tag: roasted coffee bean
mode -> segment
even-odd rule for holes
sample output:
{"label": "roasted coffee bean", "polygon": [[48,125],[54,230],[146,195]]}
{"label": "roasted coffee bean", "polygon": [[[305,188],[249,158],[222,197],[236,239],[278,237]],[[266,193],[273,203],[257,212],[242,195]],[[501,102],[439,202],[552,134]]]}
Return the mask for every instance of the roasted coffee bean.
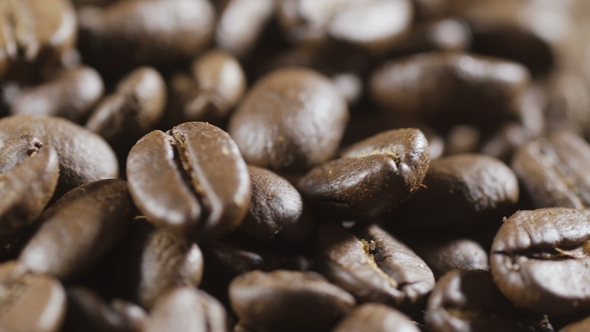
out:
{"label": "roasted coffee bean", "polygon": [[277,7],[277,14],[282,27],[290,38],[295,41],[321,40],[330,37],[368,50],[377,54],[382,53],[403,39],[410,29],[414,12],[410,0],[405,0],[321,1],[310,2],[303,0],[294,1],[279,1]]}
{"label": "roasted coffee bean", "polygon": [[318,270],[330,280],[355,296],[359,302],[381,302],[409,312],[416,310],[422,305],[435,283],[433,274],[426,264],[410,249],[376,225],[366,226],[350,231],[335,223],[326,223],[320,226],[316,243],[316,262]]}
{"label": "roasted coffee bean", "polygon": [[253,49],[260,37],[264,28],[273,16],[275,7],[275,0],[224,0],[223,8],[217,23],[216,34],[215,38],[217,46],[235,56],[241,58],[248,55]]}
{"label": "roasted coffee bean", "polygon": [[334,326],[340,318],[353,309],[356,303],[352,296],[340,288],[328,282],[317,273],[276,270],[268,273],[257,271],[250,272],[242,275],[233,280],[229,289],[229,294],[232,308],[244,326],[256,329],[271,331],[325,331]]}
{"label": "roasted coffee bean", "polygon": [[411,243],[412,248],[427,264],[431,269],[436,279],[437,279],[453,269],[473,270],[478,269],[487,270],[489,266],[487,253],[478,242],[468,239],[463,238],[447,240],[433,239],[423,240],[417,243]]}
{"label": "roasted coffee bean", "polygon": [[91,68],[82,66],[74,69],[63,69],[54,74],[50,79],[37,86],[24,89],[14,102],[10,110],[10,114],[49,115],[62,117],[77,123],[81,123],[87,119],[92,109],[97,103],[103,94],[104,89],[103,82],[98,72]]}
{"label": "roasted coffee bean", "polygon": [[[128,303],[127,312],[119,312],[113,307],[104,302],[99,296],[92,291],[88,289],[76,287],[67,290],[68,307],[64,324],[61,331],[66,332],[70,331],[74,332],[78,331],[101,332],[139,332],[147,324],[148,316],[141,308],[136,305]],[[131,313],[133,317],[128,317],[126,313]],[[123,302],[119,302],[120,307]]]}
{"label": "roasted coffee bean", "polygon": [[552,207],[587,208],[590,204],[590,178],[586,175],[590,170],[590,166],[585,166],[590,155],[590,145],[583,139],[571,133],[559,131],[546,138],[540,138],[526,144],[516,151],[512,163],[512,167],[522,182],[536,208]]}
{"label": "roasted coffee bean", "polygon": [[29,270],[36,273],[43,273],[51,275],[61,280],[70,280],[86,270],[99,260],[122,236],[131,224],[133,218],[137,213],[130,195],[127,190],[127,183],[120,180],[109,179],[89,183],[67,193],[41,215],[41,227],[25,247],[19,257],[19,261]]}
{"label": "roasted coffee bean", "polygon": [[266,242],[274,240],[278,242],[286,241],[293,243],[300,243],[308,239],[313,226],[310,212],[305,208],[300,194],[287,180],[269,170],[249,165],[248,170],[251,181],[251,198],[248,212],[242,224],[236,231],[259,241]]}
{"label": "roasted coffee bean", "polygon": [[336,332],[360,332],[364,331],[385,332],[419,332],[420,330],[408,317],[396,310],[385,305],[373,303],[366,303],[361,305],[344,317],[340,323],[331,331]]}
{"label": "roasted coffee bean", "polygon": [[159,296],[169,289],[175,286],[191,286],[196,287],[200,284],[203,272],[203,257],[201,251],[197,245],[178,238],[164,229],[157,229],[142,218],[144,220],[137,220],[130,230],[121,240],[118,246],[112,250],[103,265],[112,268],[115,273],[111,277],[110,282],[116,289],[112,290],[117,296],[125,298],[139,304],[148,309],[152,307]]}
{"label": "roasted coffee bean", "polygon": [[27,274],[17,262],[9,262],[0,265],[0,308],[0,330],[4,331],[25,332],[58,332],[66,313],[66,294],[61,284],[50,276]]}
{"label": "roasted coffee bean", "polygon": [[483,145],[481,148],[481,153],[488,155],[501,160],[506,163],[510,163],[514,153],[518,148],[525,144],[530,140],[530,136],[522,125],[514,122],[508,122],[500,127],[495,134],[490,137]]}
{"label": "roasted coffee bean", "polygon": [[159,73],[151,67],[141,67],[126,75],[119,83],[114,93],[107,96],[103,99],[92,113],[86,124],[86,128],[102,136],[109,144],[115,148],[120,156],[125,156],[133,144],[141,137],[153,129],[162,116],[167,96],[165,82]]}
{"label": "roasted coffee bean", "polygon": [[511,169],[499,160],[488,156],[475,154],[460,154],[437,159],[432,161],[423,182],[424,188],[420,189],[402,205],[391,213],[387,218],[390,223],[403,228],[429,230],[440,229],[455,230],[471,227],[480,227],[493,224],[500,221],[503,216],[511,212],[518,200],[519,190],[517,178]]}
{"label": "roasted coffee bean", "polygon": [[504,295],[517,305],[535,312],[553,315],[563,315],[581,312],[587,312],[590,308],[590,258],[588,254],[590,250],[590,232],[589,211],[563,208],[547,208],[529,211],[518,211],[505,221],[495,237],[490,258],[494,280]]}
{"label": "roasted coffee bean", "polygon": [[586,133],[590,133],[590,115],[587,111],[590,107],[590,80],[580,73],[565,71],[557,71],[548,78],[544,88],[544,92],[547,99],[547,106],[545,115],[549,129],[557,129],[572,125],[579,126]]}
{"label": "roasted coffee bean", "polygon": [[192,65],[192,78],[182,74],[174,77],[171,84],[172,103],[169,109],[168,122],[173,125],[190,121],[200,121],[209,122],[215,125],[221,125],[226,122],[230,112],[243,95],[246,85],[246,78],[241,66],[237,60],[230,55],[220,50],[214,50],[206,53],[195,60]]}
{"label": "roasted coffee bean", "polygon": [[137,66],[166,64],[179,60],[185,60],[193,58],[209,44],[213,37],[215,20],[214,8],[208,0],[167,0],[145,1],[125,1],[121,0],[102,8],[96,7],[84,7],[78,11],[80,39],[78,45],[85,60],[100,69],[107,76],[113,72],[119,74]]}
{"label": "roasted coffee bean", "polygon": [[77,32],[75,12],[69,0],[4,0],[0,5],[0,33],[2,37],[0,43],[0,48],[2,55],[0,59],[0,80],[7,79],[21,79],[23,66],[32,66],[43,67],[58,62],[62,54],[74,46]]}
{"label": "roasted coffee bean", "polygon": [[250,180],[246,165],[240,154],[236,145],[229,135],[213,125],[201,122],[188,122],[175,127],[166,133],[159,131],[154,131],[141,138],[130,151],[127,161],[127,173],[130,191],[136,204],[149,221],[158,226],[166,228],[181,237],[193,237],[199,234],[205,233],[214,237],[220,237],[239,226],[247,212],[250,199]]}
{"label": "roasted coffee bean", "polygon": [[34,136],[47,145],[53,147],[57,151],[60,167],[60,174],[56,193],[57,197],[67,191],[86,183],[107,178],[116,178],[118,174],[117,160],[112,150],[103,139],[89,131],[66,120],[47,116],[29,115],[14,115],[0,119],[0,148],[4,146],[8,140],[23,134]]}
{"label": "roasted coffee bean", "polygon": [[488,130],[501,120],[520,118],[522,111],[519,107],[518,100],[529,85],[530,75],[525,67],[516,63],[497,58],[484,57],[460,53],[439,53],[435,52],[415,55],[389,62],[375,72],[370,79],[369,90],[374,100],[383,107],[401,115],[417,117],[437,127],[447,128],[456,124],[471,124]]}
{"label": "roasted coffee bean", "polygon": [[53,195],[58,181],[59,173],[59,163],[56,151],[51,147],[45,146],[36,138],[26,135],[22,135],[14,139],[8,141],[4,147],[0,149],[0,195],[2,199],[0,203],[0,243],[4,244],[32,223],[41,213]]}
{"label": "roasted coffee bean", "polygon": [[478,270],[453,270],[442,277],[435,286],[429,299],[425,319],[429,331],[438,332],[461,332],[476,331],[480,332],[507,331],[528,331],[549,332],[554,330],[543,316],[531,314],[515,306],[503,296],[494,283],[491,275],[488,271]]}
{"label": "roasted coffee bean", "polygon": [[172,289],[161,296],[156,303],[150,313],[150,318],[147,328],[143,331],[150,332],[158,332],[162,331],[177,332],[193,331],[214,332],[222,332],[227,331],[226,312],[222,305],[214,298],[203,292],[190,287],[178,287]]}
{"label": "roasted coffee bean", "polygon": [[302,193],[314,206],[317,211],[332,218],[347,218],[351,220],[378,216],[398,206],[418,189],[426,173],[430,161],[428,143],[424,135],[417,129],[399,129],[381,133],[355,144],[341,153],[342,158],[324,163],[314,168],[299,181],[298,186]]}
{"label": "roasted coffee bean", "polygon": [[328,159],[335,153],[343,133],[348,118],[347,103],[327,78],[312,70],[300,68],[285,68],[273,72],[259,80],[249,92],[234,114],[230,118],[229,133],[239,146],[244,158],[249,164],[271,169],[279,173],[301,173]]}

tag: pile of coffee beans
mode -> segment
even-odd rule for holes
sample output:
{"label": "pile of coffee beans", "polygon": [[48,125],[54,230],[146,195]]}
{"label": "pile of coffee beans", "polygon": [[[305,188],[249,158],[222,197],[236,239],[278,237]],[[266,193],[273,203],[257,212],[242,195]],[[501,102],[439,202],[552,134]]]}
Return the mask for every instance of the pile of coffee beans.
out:
{"label": "pile of coffee beans", "polygon": [[586,0],[0,0],[0,331],[13,332],[281,332],[285,331],[350,332],[481,332],[489,331],[590,332],[590,36],[590,2]]}

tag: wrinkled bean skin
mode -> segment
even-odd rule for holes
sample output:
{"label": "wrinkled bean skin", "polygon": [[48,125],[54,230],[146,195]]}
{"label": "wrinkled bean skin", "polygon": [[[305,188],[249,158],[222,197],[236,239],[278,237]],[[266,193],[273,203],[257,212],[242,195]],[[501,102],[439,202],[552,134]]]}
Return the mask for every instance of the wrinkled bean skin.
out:
{"label": "wrinkled bean skin", "polygon": [[525,210],[517,212],[504,221],[494,240],[490,257],[492,274],[497,285],[507,298],[517,305],[535,312],[558,316],[588,311],[590,307],[589,271],[588,243],[590,235],[589,211],[563,208],[546,208],[534,210]]}
{"label": "wrinkled bean skin", "polygon": [[419,329],[408,317],[392,308],[385,305],[373,303],[367,303],[359,306],[342,319],[342,321],[331,331],[336,332],[359,332],[363,331],[386,332],[419,332]]}
{"label": "wrinkled bean skin", "polygon": [[251,165],[268,168],[278,173],[302,173],[314,166],[329,159],[335,153],[343,133],[348,117],[347,105],[345,100],[326,77],[310,69],[298,68],[284,68],[275,71],[260,79],[249,92],[230,118],[228,132],[238,145],[245,160]]}
{"label": "wrinkled bean skin", "polygon": [[107,178],[116,178],[118,174],[118,163],[113,151],[103,139],[89,131],[64,119],[37,115],[14,115],[0,119],[0,147],[4,146],[8,140],[23,134],[34,136],[47,145],[55,148],[59,159],[60,167],[60,175],[56,192],[57,197],[67,191],[89,182]]}
{"label": "wrinkled bean skin", "polygon": [[20,254],[19,260],[27,269],[36,273],[43,273],[51,275],[61,280],[70,280],[82,273],[99,260],[122,236],[131,224],[137,212],[127,188],[127,182],[120,180],[108,179],[87,184],[69,192],[42,214],[41,219],[42,225]]}
{"label": "wrinkled bean skin", "polygon": [[330,280],[355,296],[359,302],[379,302],[387,304],[404,311],[411,312],[419,308],[434,285],[434,278],[431,271],[424,262],[410,249],[377,226],[373,225],[360,228],[353,233],[336,224],[328,223],[321,225],[316,242],[318,270]]}
{"label": "wrinkled bean skin", "polygon": [[472,270],[476,269],[487,270],[489,265],[488,260],[488,256],[480,244],[472,240],[463,238],[464,239],[442,240],[427,240],[416,244],[412,244],[411,247],[427,264],[431,269],[434,275],[437,279],[454,269],[459,269]]}
{"label": "wrinkled bean skin", "polygon": [[324,163],[314,168],[300,180],[298,186],[304,196],[312,202],[319,213],[334,218],[346,218],[350,219],[374,217],[384,213],[397,206],[415,192],[419,188],[426,173],[430,161],[428,143],[424,135],[418,129],[399,129],[381,133],[355,144],[341,153],[342,158]]}
{"label": "wrinkled bean skin", "polygon": [[149,221],[158,226],[166,228],[181,238],[192,237],[204,232],[213,237],[219,237],[226,234],[240,225],[247,212],[250,196],[250,180],[246,165],[236,145],[229,135],[217,127],[201,122],[188,122],[175,127],[168,132],[153,131],[145,136],[131,149],[127,161],[127,174],[129,182],[129,189],[140,211],[147,216]]}
{"label": "wrinkled bean skin", "polygon": [[2,199],[0,203],[0,243],[6,243],[32,223],[41,213],[53,195],[58,181],[59,173],[59,163],[57,153],[52,147],[45,146],[37,139],[31,136],[22,135],[15,139],[8,141],[6,146],[0,150],[0,192]]}
{"label": "wrinkled bean skin", "polygon": [[340,288],[329,283],[317,273],[276,270],[268,273],[255,271],[244,274],[234,279],[230,285],[229,294],[232,308],[244,326],[271,331],[324,331],[329,329],[342,317],[354,308],[356,302],[352,296]]}

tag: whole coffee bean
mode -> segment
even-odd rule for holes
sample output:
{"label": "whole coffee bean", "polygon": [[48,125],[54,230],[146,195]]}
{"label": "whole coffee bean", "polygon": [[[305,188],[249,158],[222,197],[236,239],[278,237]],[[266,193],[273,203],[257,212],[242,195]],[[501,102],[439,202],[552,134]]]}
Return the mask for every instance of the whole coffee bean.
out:
{"label": "whole coffee bean", "polygon": [[429,299],[425,319],[429,331],[438,332],[458,332],[479,331],[483,332],[504,331],[528,331],[549,332],[554,330],[542,316],[531,314],[515,306],[506,299],[495,285],[491,275],[488,271],[478,270],[453,270],[442,277],[435,286]]}
{"label": "whole coffee bean", "polygon": [[590,233],[589,211],[560,208],[546,208],[529,211],[519,211],[504,221],[494,240],[490,257],[492,273],[495,281],[502,293],[515,304],[532,311],[552,315],[563,315],[589,311],[590,307],[590,256],[588,258]]}
{"label": "whole coffee bean", "polygon": [[229,288],[229,294],[232,308],[244,326],[269,331],[326,331],[336,324],[339,319],[354,308],[356,302],[352,296],[340,288],[328,282],[317,273],[276,270],[268,273],[255,271],[244,274],[234,279]]}
{"label": "whole coffee bean", "polygon": [[489,265],[487,253],[480,244],[470,239],[461,238],[459,239],[430,239],[411,244],[412,249],[423,259],[431,269],[436,279],[437,279],[454,269],[476,270],[475,269],[487,270]]}
{"label": "whole coffee bean", "polygon": [[259,241],[266,242],[273,240],[283,242],[300,243],[307,240],[312,230],[313,224],[309,211],[305,208],[300,194],[287,180],[268,170],[253,166],[247,166],[251,181],[251,198],[248,212],[242,224],[236,231]]}
{"label": "whole coffee bean", "polygon": [[335,332],[360,332],[364,331],[385,332],[419,332],[420,330],[409,318],[400,312],[392,308],[385,305],[374,303],[367,303],[359,306],[348,314],[342,320],[332,331]]}
{"label": "whole coffee bean", "polygon": [[427,294],[432,290],[435,282],[432,272],[425,263],[410,249],[376,225],[366,226],[350,231],[335,223],[326,223],[321,225],[318,233],[316,249],[316,261],[318,270],[330,280],[355,296],[359,302],[381,302],[409,312],[418,309],[426,299]]}
{"label": "whole coffee bean", "polygon": [[586,110],[590,108],[590,81],[581,73],[562,70],[554,72],[548,79],[543,91],[547,97],[547,107],[546,111],[547,125],[551,129],[557,129],[564,126],[575,125],[580,126],[586,134],[590,132],[590,116]]}
{"label": "whole coffee bean", "polygon": [[108,179],[87,184],[70,191],[43,213],[40,218],[42,223],[41,227],[24,248],[19,257],[19,261],[29,270],[36,273],[43,273],[51,275],[62,280],[70,280],[82,273],[99,260],[122,236],[128,228],[137,212],[130,195],[127,190],[127,183],[120,180]]}
{"label": "whole coffee bean", "polygon": [[412,229],[433,230],[438,229],[457,230],[461,228],[476,227],[496,225],[506,213],[510,213],[518,200],[519,190],[517,178],[511,169],[499,160],[488,156],[476,154],[460,154],[437,159],[432,161],[423,182],[424,188],[420,189],[402,205],[391,213],[387,218],[393,226]]}
{"label": "whole coffee bean", "polygon": [[227,331],[226,314],[225,310],[221,304],[214,298],[203,292],[190,287],[178,287],[172,289],[161,296],[156,303],[150,313],[150,319],[145,332],[158,332],[162,331],[177,332],[193,331],[216,332],[222,332]]}
{"label": "whole coffee bean", "polygon": [[0,313],[0,330],[4,331],[25,332],[58,332],[66,313],[66,294],[61,284],[52,277],[44,275],[26,274],[20,265],[14,261],[0,265],[0,305],[2,309]]}
{"label": "whole coffee bean", "polygon": [[171,85],[172,103],[170,109],[168,122],[173,125],[190,121],[199,121],[210,122],[215,125],[220,125],[226,122],[230,112],[242,96],[246,87],[246,77],[239,62],[235,58],[221,50],[212,50],[197,58],[192,65],[192,78],[182,75],[174,77]]}
{"label": "whole coffee bean", "polygon": [[253,49],[260,37],[265,27],[274,14],[275,10],[275,1],[271,0],[225,0],[217,25],[215,38],[217,46],[235,56],[241,58],[248,55]]}
{"label": "whole coffee bean", "polygon": [[108,77],[109,71],[119,73],[137,66],[170,63],[174,61],[191,59],[196,55],[212,40],[215,21],[214,8],[208,0],[159,0],[155,1],[118,1],[103,8],[95,7],[85,7],[78,10],[80,39],[79,47],[85,60],[104,71]]}
{"label": "whole coffee bean", "polygon": [[383,107],[407,116],[419,117],[430,124],[445,128],[455,124],[469,124],[488,129],[501,120],[519,118],[521,111],[517,102],[528,86],[530,80],[530,76],[525,66],[498,58],[483,57],[460,53],[435,53],[418,54],[389,62],[375,72],[370,79],[370,92],[374,100]]}
{"label": "whole coffee bean", "polygon": [[381,133],[355,144],[341,153],[342,158],[324,163],[314,168],[299,181],[298,186],[302,193],[314,206],[319,213],[334,218],[346,218],[351,219],[375,217],[388,211],[397,206],[415,192],[419,187],[426,173],[430,161],[428,143],[424,135],[417,129],[399,129]]}
{"label": "whole coffee bean", "polygon": [[230,117],[229,132],[238,145],[245,159],[249,164],[274,170],[279,173],[302,173],[314,166],[329,159],[336,151],[348,119],[347,103],[327,78],[312,70],[300,68],[284,68],[273,72],[259,80],[249,92],[234,114]]}
{"label": "whole coffee bean", "polygon": [[4,244],[10,240],[33,222],[41,213],[53,195],[58,181],[59,173],[59,163],[57,153],[52,147],[45,146],[36,138],[26,135],[22,135],[9,141],[0,151],[0,191],[2,199],[0,203],[0,243]]}
{"label": "whole coffee bean", "polygon": [[61,69],[46,81],[37,86],[25,89],[15,100],[10,110],[10,114],[49,115],[62,117],[75,122],[80,123],[86,120],[93,108],[102,96],[104,89],[103,82],[98,72],[89,67],[82,66],[74,69]]}
{"label": "whole coffee bean", "polygon": [[590,166],[586,166],[586,162],[590,156],[590,145],[583,139],[570,132],[558,131],[546,138],[540,138],[524,145],[517,150],[512,161],[512,167],[523,184],[536,208],[549,207],[555,207],[584,208],[590,206],[590,178],[585,174],[590,171]]}
{"label": "whole coffee bean", "polygon": [[217,127],[201,122],[188,122],[175,127],[166,133],[159,131],[153,131],[140,139],[130,152],[127,161],[127,174],[129,182],[129,189],[138,208],[155,225],[166,228],[181,237],[193,237],[199,233],[206,233],[214,237],[219,237],[231,231],[240,225],[247,211],[250,198],[250,180],[246,165],[240,154],[236,145],[229,135]]}
{"label": "whole coffee bean", "polygon": [[119,155],[126,155],[133,144],[141,137],[153,129],[160,119],[163,113],[167,95],[165,82],[159,73],[151,67],[141,67],[126,75],[118,84],[115,92],[105,97],[99,104],[92,113],[86,124],[86,128],[100,135],[113,147],[117,150]]}
{"label": "whole coffee bean", "polygon": [[559,332],[582,332],[590,330],[590,317],[582,320],[571,323],[559,330]]}
{"label": "whole coffee bean", "polygon": [[60,175],[56,192],[57,197],[69,190],[89,182],[107,178],[116,178],[118,174],[118,163],[113,151],[103,139],[89,131],[64,119],[35,115],[14,115],[0,119],[0,148],[4,146],[8,140],[23,134],[30,135],[36,137],[45,144],[53,147],[57,152],[60,165]]}
{"label": "whole coffee bean", "polygon": [[2,55],[0,62],[0,80],[7,79],[18,79],[22,78],[23,65],[43,67],[58,62],[62,54],[74,46],[77,33],[76,19],[74,9],[70,2],[65,0],[5,0],[0,7],[0,33],[2,37],[0,48]]}

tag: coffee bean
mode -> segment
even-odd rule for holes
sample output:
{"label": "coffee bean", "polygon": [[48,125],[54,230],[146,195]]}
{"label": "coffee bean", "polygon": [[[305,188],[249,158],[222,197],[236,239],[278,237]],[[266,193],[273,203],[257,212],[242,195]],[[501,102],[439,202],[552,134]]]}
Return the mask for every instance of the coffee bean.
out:
{"label": "coffee bean", "polygon": [[522,125],[514,122],[508,122],[503,125],[497,130],[495,134],[486,141],[481,148],[482,153],[501,160],[504,162],[509,164],[512,159],[514,152],[520,147],[525,144],[530,140],[530,136]]}
{"label": "coffee bean", "polygon": [[505,221],[495,237],[490,258],[492,274],[496,283],[503,294],[515,304],[532,311],[552,315],[564,315],[587,311],[590,307],[590,282],[588,270],[590,265],[588,256],[590,233],[589,212],[585,210],[578,210],[562,208],[546,208],[529,211],[518,211]]}
{"label": "coffee bean", "polygon": [[70,191],[42,214],[41,219],[42,225],[20,254],[19,261],[29,270],[36,273],[46,273],[62,280],[71,280],[85,271],[100,259],[122,236],[131,224],[133,218],[137,213],[127,189],[127,183],[120,180],[108,179],[87,184]]}
{"label": "coffee bean", "polygon": [[502,331],[528,331],[549,332],[554,330],[541,315],[533,315],[511,304],[502,294],[495,285],[489,272],[480,270],[453,270],[442,277],[435,286],[429,299],[425,319],[429,331],[437,332],[464,331],[479,331],[483,332]]}
{"label": "coffee bean", "polygon": [[354,308],[356,302],[352,296],[340,288],[328,282],[317,273],[276,270],[268,273],[257,271],[246,273],[234,279],[230,285],[229,292],[232,307],[243,325],[257,329],[262,329],[270,331],[324,331],[335,325],[339,319]]}
{"label": "coffee bean", "polygon": [[173,332],[197,331],[212,332],[217,331],[222,332],[227,331],[226,314],[222,305],[212,297],[203,292],[190,287],[178,287],[172,289],[160,297],[154,306],[150,313],[151,318],[145,331],[150,332],[168,331]]}
{"label": "coffee bean", "polygon": [[273,72],[259,80],[249,92],[234,114],[230,117],[229,132],[238,145],[245,159],[249,164],[270,169],[279,173],[301,173],[328,159],[335,153],[343,133],[348,117],[346,102],[326,77],[312,70],[300,68],[285,68]]}
{"label": "coffee bean", "polygon": [[425,301],[435,282],[432,272],[424,262],[410,249],[393,237],[375,225],[360,227],[352,232],[335,223],[324,223],[319,229],[316,248],[318,270],[334,283],[354,295],[359,302],[381,302],[409,312],[416,310]]}
{"label": "coffee bean", "polygon": [[522,182],[529,195],[537,208],[558,206],[578,209],[588,207],[590,203],[590,180],[585,172],[590,172],[590,167],[585,167],[586,161],[590,156],[590,147],[586,141],[572,133],[564,132],[557,132],[546,138],[540,138],[524,145],[516,152],[512,162],[512,167]]}
{"label": "coffee bean", "polygon": [[127,162],[127,174],[129,181],[129,189],[140,211],[147,216],[149,221],[158,226],[166,228],[181,237],[193,237],[199,233],[205,233],[214,237],[222,236],[240,225],[247,211],[250,198],[250,181],[246,165],[240,154],[236,145],[229,135],[216,127],[203,122],[188,122],[180,125],[167,132],[153,131],[142,138],[130,151]]}
{"label": "coffee bean", "polygon": [[342,158],[324,163],[314,168],[299,181],[298,186],[304,196],[311,201],[317,211],[332,218],[347,218],[351,219],[373,217],[384,213],[399,205],[418,189],[426,173],[430,161],[429,156],[428,142],[422,133],[416,129],[399,129],[381,133],[358,143],[350,147],[341,153]]}
{"label": "coffee bean", "polygon": [[359,306],[348,314],[342,320],[332,331],[335,332],[360,332],[364,331],[385,332],[419,332],[420,330],[409,318],[400,312],[392,308],[385,305],[373,303],[367,303]]}
{"label": "coffee bean", "polygon": [[35,115],[14,115],[0,119],[0,148],[4,146],[8,140],[23,134],[34,136],[47,145],[55,148],[59,159],[60,167],[60,175],[56,192],[57,197],[69,190],[89,182],[107,178],[116,178],[118,173],[117,160],[112,150],[105,141],[98,136],[87,130],[66,120],[52,117]]}
{"label": "coffee bean", "polygon": [[460,269],[471,270],[478,269],[487,270],[489,265],[487,254],[479,243],[469,239],[461,238],[463,239],[431,239],[411,244],[412,248],[428,265],[437,279],[448,272],[454,269]]}
{"label": "coffee bean", "polygon": [[56,151],[51,147],[45,146],[36,138],[26,135],[22,135],[14,139],[8,141],[4,147],[0,149],[0,191],[2,198],[0,202],[0,243],[5,244],[27,227],[39,216],[53,195],[56,187],[59,175],[59,163]]}
{"label": "coffee bean", "polygon": [[51,78],[37,86],[25,89],[15,100],[10,110],[10,114],[50,115],[62,117],[77,123],[81,123],[85,121],[94,107],[102,96],[104,89],[103,82],[98,72],[89,67],[82,66],[74,69],[63,69],[54,74]]}

